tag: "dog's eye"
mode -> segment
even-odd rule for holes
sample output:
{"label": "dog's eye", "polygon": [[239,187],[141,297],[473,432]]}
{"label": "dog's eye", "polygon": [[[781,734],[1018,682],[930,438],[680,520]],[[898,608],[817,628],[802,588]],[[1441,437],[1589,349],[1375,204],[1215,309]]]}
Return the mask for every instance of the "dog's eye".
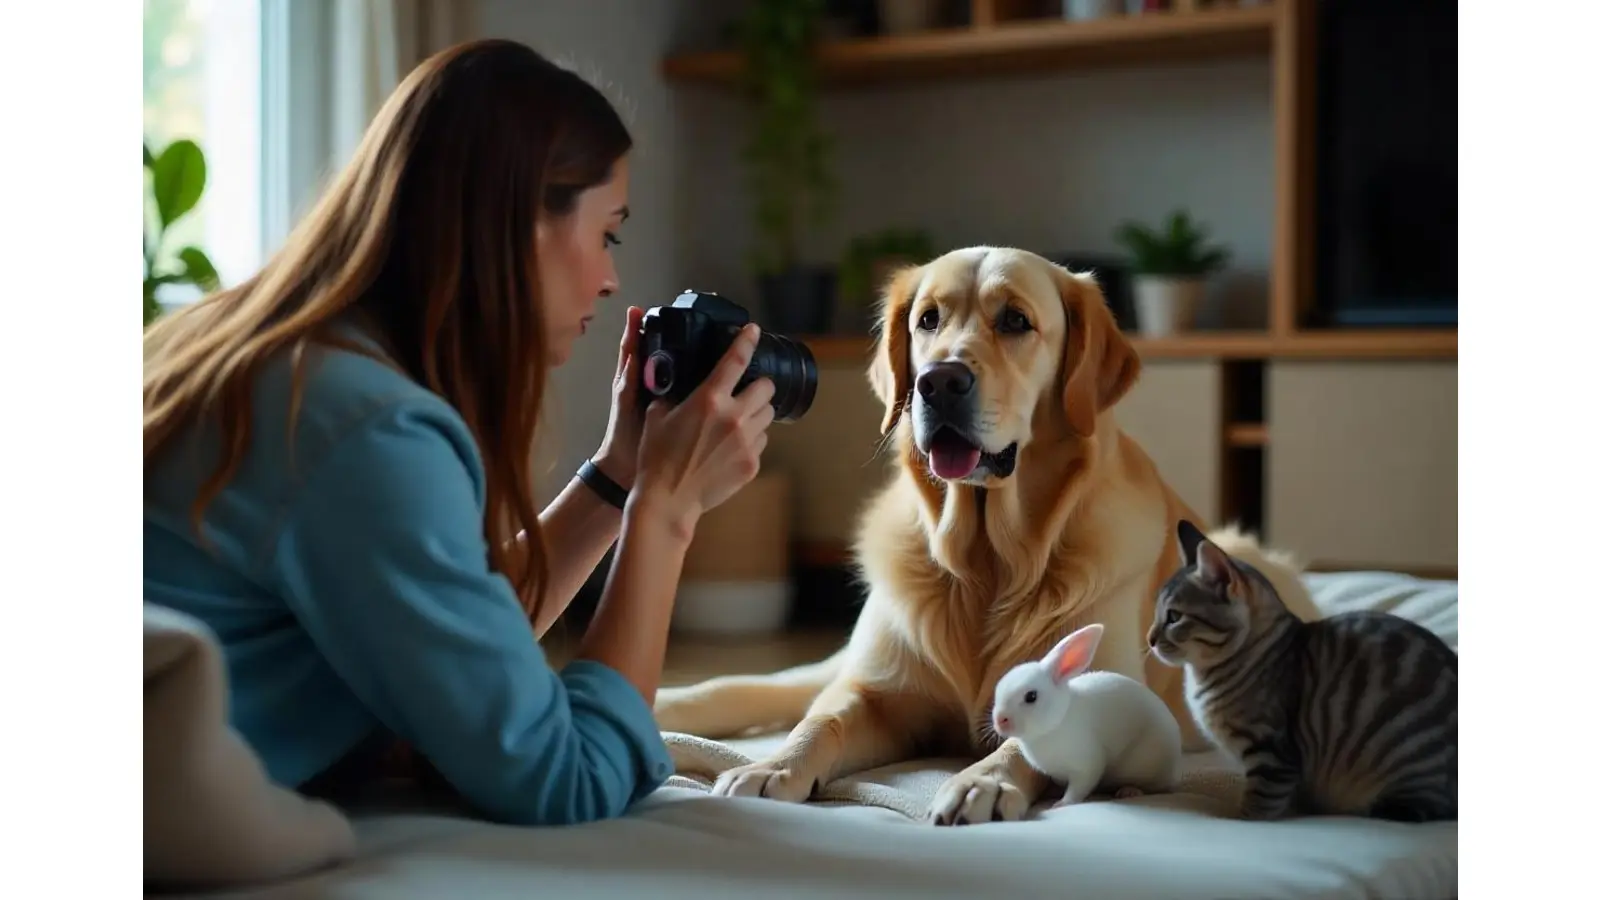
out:
{"label": "dog's eye", "polygon": [[1024,703],[1031,704],[1036,702],[1038,695],[1036,690],[1028,690],[1024,696]]}
{"label": "dog's eye", "polygon": [[937,308],[927,308],[920,316],[918,322],[918,329],[925,331],[932,331],[937,328],[939,320],[939,314]]}
{"label": "dog's eye", "polygon": [[997,323],[999,330],[1004,333],[1022,333],[1032,330],[1032,325],[1026,315],[1014,307],[1007,307],[1001,314]]}

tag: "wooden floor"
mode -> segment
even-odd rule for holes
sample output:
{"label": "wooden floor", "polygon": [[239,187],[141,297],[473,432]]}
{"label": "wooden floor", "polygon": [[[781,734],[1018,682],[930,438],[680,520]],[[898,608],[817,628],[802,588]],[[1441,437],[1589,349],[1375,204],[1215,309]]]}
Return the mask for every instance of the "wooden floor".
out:
{"label": "wooden floor", "polygon": [[[670,637],[662,682],[664,686],[686,684],[723,674],[764,673],[824,658],[844,643],[848,633],[842,631],[820,630],[791,632],[769,636],[732,638],[711,638],[674,635]],[[552,663],[558,667],[571,658],[582,634],[576,629],[563,630],[558,624],[544,639],[544,648]]]}

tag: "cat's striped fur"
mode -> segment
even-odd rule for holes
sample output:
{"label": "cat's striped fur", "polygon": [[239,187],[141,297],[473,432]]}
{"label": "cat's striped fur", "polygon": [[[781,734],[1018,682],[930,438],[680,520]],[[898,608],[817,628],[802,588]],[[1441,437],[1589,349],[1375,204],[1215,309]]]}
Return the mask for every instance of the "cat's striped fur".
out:
{"label": "cat's striped fur", "polygon": [[1196,720],[1216,745],[1233,756],[1245,767],[1247,784],[1241,813],[1248,819],[1275,819],[1294,814],[1355,815],[1414,822],[1457,818],[1457,655],[1441,638],[1402,617],[1376,612],[1348,613],[1308,622],[1293,616],[1264,577],[1247,563],[1229,556],[1186,521],[1178,527],[1185,565],[1161,588],[1148,638],[1153,654],[1165,664],[1184,667],[1188,702]]}

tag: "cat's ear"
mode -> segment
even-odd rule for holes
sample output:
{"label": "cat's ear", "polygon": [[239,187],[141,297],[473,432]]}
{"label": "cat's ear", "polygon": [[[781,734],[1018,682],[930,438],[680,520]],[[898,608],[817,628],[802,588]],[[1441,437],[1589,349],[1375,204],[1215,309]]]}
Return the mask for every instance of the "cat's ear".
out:
{"label": "cat's ear", "polygon": [[1183,519],[1178,522],[1176,531],[1184,567],[1194,566],[1196,562],[1196,554],[1198,545],[1204,540],[1204,536],[1200,529],[1188,520]]}
{"label": "cat's ear", "polygon": [[1202,583],[1220,590],[1227,587],[1236,574],[1232,561],[1225,551],[1209,540],[1201,540],[1195,549],[1197,573]]}
{"label": "cat's ear", "polygon": [[1104,626],[1096,622],[1079,629],[1061,640],[1042,661],[1054,682],[1059,684],[1086,671],[1091,663],[1104,632]]}

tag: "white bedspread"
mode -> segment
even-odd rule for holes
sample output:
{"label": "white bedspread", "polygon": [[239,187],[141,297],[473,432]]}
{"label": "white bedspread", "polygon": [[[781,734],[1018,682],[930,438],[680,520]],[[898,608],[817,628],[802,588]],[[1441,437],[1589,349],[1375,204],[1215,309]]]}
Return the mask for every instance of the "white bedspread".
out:
{"label": "white bedspread", "polygon": [[[728,896],[753,900],[820,897],[995,898],[1077,897],[1170,900],[1233,898],[1451,898],[1457,891],[1456,824],[1416,826],[1329,817],[1255,824],[1228,818],[1239,782],[1212,757],[1195,757],[1179,793],[1042,810],[1030,821],[938,829],[917,819],[941,778],[961,767],[963,760],[930,760],[877,770],[834,785],[820,801],[801,805],[766,800],[713,798],[705,791],[716,771],[758,754],[774,737],[724,745],[674,738],[679,775],[623,819],[574,828],[514,828],[481,823],[444,811],[366,809],[352,814],[360,847],[356,861],[252,890],[210,895],[285,900],[293,898],[629,898],[635,900]],[[1375,607],[1419,620],[1456,645],[1456,585],[1387,574],[1309,575],[1314,594],[1326,611]]]}

